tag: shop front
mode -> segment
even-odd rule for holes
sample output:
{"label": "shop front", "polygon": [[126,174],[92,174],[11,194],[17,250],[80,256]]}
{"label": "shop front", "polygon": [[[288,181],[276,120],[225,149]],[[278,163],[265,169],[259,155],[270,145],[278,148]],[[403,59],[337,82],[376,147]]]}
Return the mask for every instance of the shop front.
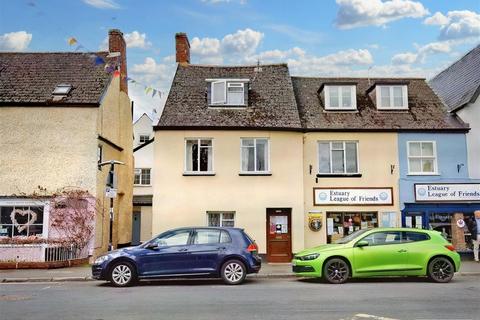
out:
{"label": "shop front", "polygon": [[[339,188],[314,188],[314,206],[322,208],[319,212],[324,212],[326,219],[326,243],[332,243],[358,230],[370,228],[385,227],[393,227],[397,226],[397,219],[398,215],[396,211],[392,209],[393,203],[393,188],[389,187],[355,188]],[[316,215],[312,211],[311,216]]]}
{"label": "shop front", "polygon": [[472,244],[470,234],[465,222],[469,219],[473,219],[473,212],[480,209],[480,183],[415,183],[414,188],[415,203],[405,203],[405,207],[402,211],[402,226],[412,228],[416,228],[436,230],[442,233],[446,239],[452,243],[458,251],[470,251]]}

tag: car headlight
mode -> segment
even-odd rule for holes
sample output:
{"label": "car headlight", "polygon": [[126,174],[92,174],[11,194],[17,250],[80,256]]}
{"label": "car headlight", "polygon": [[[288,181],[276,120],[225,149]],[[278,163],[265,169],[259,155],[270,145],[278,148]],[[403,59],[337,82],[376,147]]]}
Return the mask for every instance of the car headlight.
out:
{"label": "car headlight", "polygon": [[304,261],[308,261],[317,259],[320,255],[321,254],[315,253],[311,254],[310,254],[303,256],[298,257],[299,260]]}
{"label": "car headlight", "polygon": [[108,255],[104,255],[99,257],[94,261],[94,264],[100,264],[108,260],[109,258],[109,256]]}

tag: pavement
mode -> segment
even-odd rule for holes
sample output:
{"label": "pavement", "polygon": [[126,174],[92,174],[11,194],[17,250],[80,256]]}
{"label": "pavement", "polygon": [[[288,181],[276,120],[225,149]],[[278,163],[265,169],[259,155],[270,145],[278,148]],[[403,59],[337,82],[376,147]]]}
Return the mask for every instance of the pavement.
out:
{"label": "pavement", "polygon": [[480,276],[460,276],[445,284],[433,283],[423,278],[354,279],[346,284],[332,285],[310,280],[291,278],[248,278],[244,284],[236,286],[225,286],[221,280],[169,280],[142,282],[138,286],[126,288],[116,288],[99,281],[14,283],[0,283],[0,319],[17,320],[42,319],[83,320],[141,320],[145,319],[194,320],[288,320],[292,319],[313,320],[447,320],[479,320]]}
{"label": "pavement", "polygon": [[[42,282],[55,281],[87,281],[92,280],[90,265],[87,264],[82,266],[66,268],[50,269],[18,269],[0,270],[0,283],[4,282]],[[292,272],[290,263],[263,263],[260,272],[257,274],[248,275],[252,278],[271,278],[294,277]],[[480,275],[480,264],[471,260],[463,261],[460,271],[455,275],[468,276]]]}

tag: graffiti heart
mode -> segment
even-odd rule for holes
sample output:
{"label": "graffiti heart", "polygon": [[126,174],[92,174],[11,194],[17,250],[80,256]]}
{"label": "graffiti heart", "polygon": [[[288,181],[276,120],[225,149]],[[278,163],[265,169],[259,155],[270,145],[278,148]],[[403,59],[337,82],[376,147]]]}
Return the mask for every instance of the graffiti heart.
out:
{"label": "graffiti heart", "polygon": [[[36,222],[37,218],[37,214],[33,211],[29,209],[28,210],[14,209],[11,213],[10,217],[13,224],[17,229],[19,233],[20,233],[28,228],[27,227],[31,225]],[[16,218],[17,213],[21,216],[23,216],[28,215],[26,216],[31,218],[24,224],[19,224]]]}

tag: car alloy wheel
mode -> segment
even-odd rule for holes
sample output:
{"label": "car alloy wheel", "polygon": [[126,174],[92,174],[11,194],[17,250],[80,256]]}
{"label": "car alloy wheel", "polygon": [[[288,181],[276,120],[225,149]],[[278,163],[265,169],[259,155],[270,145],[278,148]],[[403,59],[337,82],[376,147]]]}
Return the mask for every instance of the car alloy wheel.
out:
{"label": "car alloy wheel", "polygon": [[114,265],[111,269],[110,277],[112,284],[118,287],[124,287],[132,285],[134,283],[136,275],[134,270],[131,264],[127,262],[121,262]]}
{"label": "car alloy wheel", "polygon": [[339,284],[343,283],[347,281],[350,274],[350,269],[347,263],[342,259],[334,258],[327,261],[324,266],[324,277],[327,282],[334,284]]}
{"label": "car alloy wheel", "polygon": [[225,263],[222,268],[221,274],[222,278],[226,284],[235,285],[235,284],[239,284],[243,282],[246,276],[246,271],[245,267],[243,263],[237,260],[230,260]]}
{"label": "car alloy wheel", "polygon": [[454,273],[454,267],[452,263],[447,258],[441,257],[437,257],[430,262],[428,266],[428,275],[433,281],[441,283],[445,283],[450,281],[453,277]]}

